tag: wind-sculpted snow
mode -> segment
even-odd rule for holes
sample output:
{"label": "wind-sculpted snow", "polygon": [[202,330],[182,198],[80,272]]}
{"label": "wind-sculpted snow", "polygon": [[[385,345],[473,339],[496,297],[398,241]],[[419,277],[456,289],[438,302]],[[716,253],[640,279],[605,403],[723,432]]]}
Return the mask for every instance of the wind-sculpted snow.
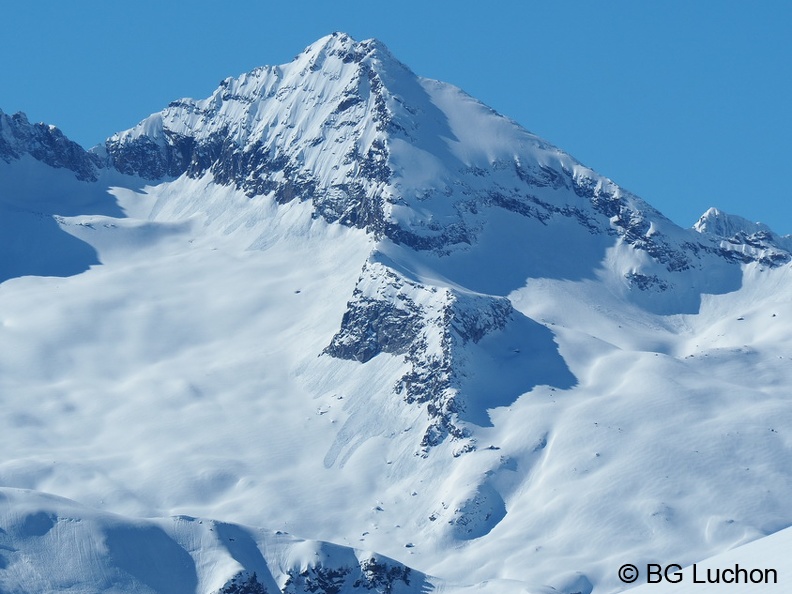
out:
{"label": "wind-sculpted snow", "polygon": [[353,594],[359,592],[386,592],[396,594],[423,594],[434,589],[426,576],[387,557],[319,541],[306,541],[278,531],[270,531],[186,516],[159,519],[133,520],[90,509],[68,500],[31,491],[0,488],[0,591],[44,594],[68,591],[77,594],[93,594],[107,592],[174,594]]}
{"label": "wind-sculpted snow", "polygon": [[[50,128],[3,116],[0,200],[3,254],[0,264],[0,486],[54,493],[84,502],[90,510],[16,491],[0,533],[0,575],[2,591],[155,591],[236,594],[287,592],[533,592],[611,592],[620,590],[618,567],[654,559],[688,564],[790,525],[789,406],[792,288],[789,238],[732,215],[709,210],[694,229],[681,229],[640,199],[450,85],[417,77],[378,42],[336,34],[316,42],[291,63],[226,79],[209,99],[176,101],[86,156]],[[305,542],[248,524],[320,539]],[[473,586],[454,589],[428,574]]]}

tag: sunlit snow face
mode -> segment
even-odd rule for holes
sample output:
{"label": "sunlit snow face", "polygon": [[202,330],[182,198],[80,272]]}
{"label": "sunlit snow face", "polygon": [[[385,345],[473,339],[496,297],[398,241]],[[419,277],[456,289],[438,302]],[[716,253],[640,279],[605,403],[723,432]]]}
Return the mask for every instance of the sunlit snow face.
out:
{"label": "sunlit snow face", "polygon": [[[318,559],[364,572],[374,549],[423,572],[501,592],[535,582],[565,588],[618,588],[616,565],[661,556],[684,564],[788,525],[786,445],[789,332],[788,249],[783,239],[728,215],[710,213],[698,230],[681,230],[645,203],[451,86],[415,77],[377,45],[325,39],[289,64],[226,80],[209,100],[182,100],[111,140],[95,181],[79,180],[75,170],[43,164],[33,153],[0,165],[0,237],[8,257],[0,263],[0,436],[4,529],[13,542],[0,553],[0,569],[24,570],[19,550],[75,568],[80,555],[58,545],[79,532],[97,554],[91,576],[119,572],[159,590],[217,591],[241,570],[257,568],[272,590]],[[12,489],[31,489],[77,499],[91,509]],[[274,529],[337,543],[330,545],[272,536]],[[146,573],[142,566],[187,566],[186,574]],[[266,533],[192,517],[269,527]],[[143,563],[130,542],[153,547]],[[140,522],[129,518],[180,515],[191,517]]]}

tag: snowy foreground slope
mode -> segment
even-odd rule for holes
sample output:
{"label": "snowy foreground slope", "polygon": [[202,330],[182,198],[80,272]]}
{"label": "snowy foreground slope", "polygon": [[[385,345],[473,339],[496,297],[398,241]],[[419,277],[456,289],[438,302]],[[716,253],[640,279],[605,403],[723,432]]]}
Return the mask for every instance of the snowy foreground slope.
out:
{"label": "snowy foreground slope", "polygon": [[0,112],[0,585],[0,592],[214,592],[264,587],[270,592],[616,592],[626,588],[616,573],[624,563],[692,563],[792,526],[792,413],[788,402],[792,378],[792,238],[711,208],[692,229],[680,229],[649,205],[450,85],[417,77],[378,43],[336,34],[318,41],[285,66],[265,67],[225,82],[206,100],[183,99],[87,153],[53,128]]}
{"label": "snowy foreground slope", "polygon": [[42,494],[2,488],[4,537],[11,545],[3,544],[3,568],[0,578],[2,592],[80,591],[87,586],[89,591],[190,593],[195,592],[235,592],[234,586],[255,594],[265,591],[304,592],[321,588],[332,591],[382,591],[418,594],[432,588],[424,576],[392,560],[370,553],[321,542],[298,539],[279,531],[274,532],[186,516],[155,520],[132,520],[86,508],[68,500]]}
{"label": "snowy foreground slope", "polygon": [[696,563],[695,566],[684,567],[681,571],[676,567],[671,568],[668,581],[664,578],[660,579],[656,568],[652,568],[653,574],[651,582],[629,591],[632,594],[669,594],[677,592],[694,592],[698,594],[714,594],[725,591],[738,591],[742,594],[759,594],[788,592],[791,569],[788,552],[792,549],[792,529],[788,528],[771,535]]}

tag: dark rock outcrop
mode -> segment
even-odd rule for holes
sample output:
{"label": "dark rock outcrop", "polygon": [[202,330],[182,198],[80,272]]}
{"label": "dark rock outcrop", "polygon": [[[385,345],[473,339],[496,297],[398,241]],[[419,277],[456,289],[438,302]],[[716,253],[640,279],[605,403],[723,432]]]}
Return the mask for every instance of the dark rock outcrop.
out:
{"label": "dark rock outcrop", "polygon": [[98,172],[104,161],[95,154],[86,151],[78,144],[70,140],[56,127],[41,123],[31,124],[24,113],[19,112],[13,115],[8,115],[0,111],[0,159],[8,163],[26,154],[54,168],[64,168],[73,172],[78,180],[85,181],[96,181]]}

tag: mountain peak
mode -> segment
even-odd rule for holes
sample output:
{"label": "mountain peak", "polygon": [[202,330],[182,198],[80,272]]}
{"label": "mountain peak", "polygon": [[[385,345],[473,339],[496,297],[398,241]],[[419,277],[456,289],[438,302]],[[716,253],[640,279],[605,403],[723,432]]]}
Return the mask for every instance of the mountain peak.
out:
{"label": "mountain peak", "polygon": [[298,61],[302,58],[315,59],[321,56],[339,57],[344,63],[359,62],[366,58],[377,58],[399,62],[393,56],[387,47],[380,41],[374,38],[367,39],[359,42],[344,32],[334,32],[309,45],[294,61]]}
{"label": "mountain peak", "polygon": [[742,217],[726,213],[712,206],[704,213],[694,225],[693,229],[701,233],[706,233],[725,238],[729,238],[741,233],[748,235],[752,235],[756,233],[772,233],[771,229],[766,225],[760,222],[752,222]]}
{"label": "mountain peak", "polygon": [[71,170],[80,181],[96,181],[97,170],[102,160],[85,151],[80,145],[70,140],[55,126],[42,123],[31,124],[24,112],[18,112],[13,115],[7,115],[0,109],[0,159],[8,163],[28,155],[54,168],[63,168]]}
{"label": "mountain peak", "polygon": [[[109,163],[121,172],[151,179],[210,176],[217,185],[233,185],[249,196],[268,196],[277,203],[312,201],[314,216],[367,230],[375,236],[419,250],[447,254],[474,244],[492,225],[485,211],[509,211],[545,228],[552,221],[572,221],[588,234],[617,236],[648,255],[670,272],[694,268],[696,260],[685,247],[693,232],[680,230],[647,204],[452,85],[417,76],[394,57],[382,43],[373,39],[358,42],[345,33],[334,33],[317,40],[286,65],[261,67],[235,78],[226,78],[208,99],[175,101],[134,128],[111,137],[106,144]],[[770,255],[773,262],[787,261],[789,254],[765,250],[762,241],[756,250],[729,250],[728,258],[748,259]],[[627,272],[631,285],[648,286],[644,277],[633,270]],[[711,231],[703,241],[709,250],[723,250]],[[698,231],[726,219],[712,212]]]}
{"label": "mountain peak", "polygon": [[[309,152],[326,161],[331,154],[337,154],[347,166],[352,166],[353,154],[366,154],[374,142],[383,142],[381,136],[392,116],[391,86],[398,87],[406,81],[414,87],[416,77],[409,69],[394,58],[383,44],[373,39],[358,42],[344,33],[335,33],[319,40],[309,46],[290,63],[278,66],[262,66],[242,75],[225,79],[209,98],[202,100],[184,99],[172,102],[165,110],[150,116],[133,128],[110,137],[106,144],[111,164],[121,171],[151,179],[187,174],[194,178],[210,170],[221,184],[233,180],[250,195],[268,193],[273,184],[260,182],[265,160],[277,160],[272,166],[282,168],[287,154],[294,153],[294,168],[304,163]],[[246,153],[245,162],[234,165],[235,170],[222,172],[232,154]]]}
{"label": "mountain peak", "polygon": [[[791,478],[786,440],[792,342],[792,254],[767,227],[711,209],[693,229],[681,229],[641,200],[451,85],[415,76],[378,42],[336,34],[318,41],[286,65],[266,66],[223,81],[208,98],[175,101],[131,130],[114,135],[94,156],[107,165],[94,183],[77,182],[69,169],[52,170],[68,143],[51,127],[0,114],[0,282],[0,326],[5,442],[16,445],[0,466],[0,483],[87,498],[97,507],[142,518],[186,513],[275,527],[416,560],[415,566],[460,583],[520,575],[546,588],[498,581],[452,590],[589,592],[619,589],[611,560],[663,556],[685,563],[792,521],[786,490]],[[404,594],[446,587],[379,556],[227,524],[187,517],[130,522],[0,488],[0,591],[213,591],[264,591],[238,572],[256,570],[270,593],[397,591]],[[76,559],[72,572],[56,584],[51,560]],[[32,550],[44,579],[30,585]],[[747,490],[735,499],[733,486],[741,480]],[[55,435],[60,448],[42,454]],[[622,532],[652,537],[624,540]],[[598,493],[596,505],[580,493]]]}
{"label": "mountain peak", "polygon": [[714,237],[716,241],[720,241],[721,249],[730,256],[746,262],[752,260],[774,265],[788,262],[792,256],[792,236],[779,236],[766,225],[760,222],[753,222],[737,215],[728,214],[714,207],[708,209],[699,219],[692,229],[703,235]]}

